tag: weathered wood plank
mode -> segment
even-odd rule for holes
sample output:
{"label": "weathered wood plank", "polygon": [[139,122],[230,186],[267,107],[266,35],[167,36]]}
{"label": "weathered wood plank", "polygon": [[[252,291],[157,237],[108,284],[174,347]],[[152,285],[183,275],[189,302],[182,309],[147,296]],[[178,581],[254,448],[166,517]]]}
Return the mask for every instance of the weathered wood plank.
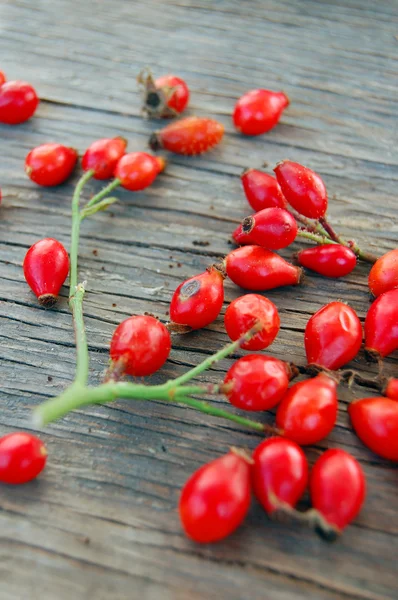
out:
{"label": "weathered wood plank", "polygon": [[[243,199],[238,176],[242,168],[288,157],[312,166],[324,176],[332,197],[329,214],[340,231],[380,253],[397,245],[396,188],[398,177],[397,127],[398,15],[395,3],[288,1],[219,2],[151,0],[145,3],[85,3],[62,0],[0,1],[0,67],[12,77],[34,81],[43,99],[36,118],[17,128],[0,127],[0,183],[4,197],[0,212],[0,432],[30,428],[30,407],[61,391],[74,377],[74,345],[65,289],[57,309],[48,312],[38,307],[23,279],[21,263],[28,247],[38,238],[52,234],[69,246],[69,207],[72,183],[49,191],[35,187],[21,172],[26,151],[43,141],[56,140],[78,147],[80,153],[96,137],[125,135],[131,149],[142,149],[156,125],[142,119],[134,77],[143,65],[152,64],[158,72],[175,71],[186,77],[192,90],[191,113],[215,115],[226,125],[226,142],[211,154],[196,158],[173,158],[166,172],[146,194],[119,193],[120,203],[83,225],[80,274],[89,283],[85,307],[91,356],[91,382],[98,381],[107,363],[107,349],[114,326],[130,314],[149,310],[165,321],[172,291],[178,283],[229,251],[228,237],[236,221],[249,212]],[[368,498],[363,512],[338,543],[328,547],[304,529],[269,522],[254,501],[247,523],[232,538],[214,547],[196,547],[182,536],[175,508],[182,483],[197,466],[221,454],[232,443],[254,449],[259,436],[183,408],[159,403],[122,402],[75,412],[41,432],[50,449],[49,467],[39,480],[21,488],[0,488],[0,598],[88,598],[198,599],[202,598],[271,599],[395,598],[398,585],[395,561],[398,545],[397,471],[394,466],[368,452],[350,430],[346,408],[354,394],[372,393],[363,389],[347,390],[341,386],[338,424],[327,440],[306,451],[311,464],[325,447],[344,446],[360,460],[368,480]],[[365,264],[341,282],[308,275],[305,287],[268,292],[281,311],[282,328],[271,354],[304,364],[303,331],[308,317],[330,298],[350,302],[363,320],[369,305]],[[293,100],[280,125],[261,139],[243,139],[234,132],[229,115],[238,95],[257,85],[284,89]],[[173,354],[155,381],[175,376],[226,342],[221,318],[204,331],[174,340]],[[228,358],[201,378],[205,381],[218,382],[232,361]],[[225,306],[242,291],[227,282]],[[354,366],[364,373],[376,372],[360,355]],[[397,355],[386,360],[386,373],[397,373]],[[296,245],[282,253],[287,257],[300,246]],[[260,417],[271,423],[272,413]],[[90,194],[100,186],[89,184]]]}

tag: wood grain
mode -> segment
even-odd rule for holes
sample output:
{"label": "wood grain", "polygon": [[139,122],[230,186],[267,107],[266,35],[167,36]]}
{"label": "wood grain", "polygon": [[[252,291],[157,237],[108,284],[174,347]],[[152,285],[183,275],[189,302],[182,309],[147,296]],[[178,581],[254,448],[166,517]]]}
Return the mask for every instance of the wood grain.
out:
{"label": "wood grain", "polygon": [[[125,135],[132,150],[145,148],[150,133],[159,125],[142,119],[135,77],[141,67],[150,63],[158,74],[173,71],[186,78],[193,93],[189,114],[215,115],[225,124],[225,143],[210,154],[196,158],[173,157],[165,174],[144,194],[117,193],[121,202],[83,225],[80,259],[80,279],[87,279],[86,319],[91,359],[91,382],[97,382],[107,363],[107,349],[114,326],[128,315],[148,310],[166,321],[171,292],[185,278],[199,272],[229,250],[228,238],[236,220],[248,213],[238,176],[244,167],[289,158],[311,166],[323,176],[330,192],[330,218],[343,235],[354,236],[366,247],[378,253],[397,246],[398,234],[396,189],[398,180],[397,121],[398,10],[395,2],[260,0],[250,2],[189,0],[133,2],[79,2],[75,0],[0,0],[0,67],[12,78],[29,79],[43,98],[36,117],[20,127],[0,127],[0,184],[4,197],[0,212],[0,433],[30,428],[30,408],[64,389],[74,376],[74,341],[64,288],[57,310],[40,309],[24,282],[21,263],[29,245],[49,234],[69,246],[70,200],[74,181],[55,189],[36,188],[23,174],[23,159],[32,146],[55,140],[83,150],[96,137]],[[38,480],[20,488],[0,487],[0,600],[74,598],[167,600],[232,599],[376,599],[397,597],[398,508],[396,467],[368,452],[350,430],[346,407],[353,397],[371,395],[370,390],[340,388],[338,424],[328,439],[306,451],[311,464],[325,447],[344,447],[359,459],[368,479],[368,496],[363,512],[335,545],[325,545],[306,529],[270,522],[254,502],[247,523],[228,540],[213,547],[195,546],[182,535],[176,511],[179,490],[192,471],[233,444],[254,448],[259,441],[258,435],[180,407],[125,401],[75,412],[40,432],[50,451],[49,467]],[[304,364],[303,331],[308,317],[327,301],[338,298],[354,307],[363,321],[369,306],[365,264],[341,282],[308,275],[305,286],[268,292],[281,311],[282,329],[271,353]],[[229,117],[237,96],[257,85],[286,91],[293,101],[278,127],[260,138],[244,139],[234,131]],[[206,330],[175,340],[171,357],[155,382],[175,376],[227,342],[221,317]],[[202,377],[203,381],[219,381],[232,361],[228,358]],[[376,373],[361,354],[353,365],[365,374]],[[242,291],[227,282],[225,306]],[[386,360],[386,373],[397,373],[397,355]],[[87,188],[91,194],[101,186],[92,182]],[[287,257],[300,246],[296,244],[282,254]],[[260,417],[271,423],[273,415]]]}

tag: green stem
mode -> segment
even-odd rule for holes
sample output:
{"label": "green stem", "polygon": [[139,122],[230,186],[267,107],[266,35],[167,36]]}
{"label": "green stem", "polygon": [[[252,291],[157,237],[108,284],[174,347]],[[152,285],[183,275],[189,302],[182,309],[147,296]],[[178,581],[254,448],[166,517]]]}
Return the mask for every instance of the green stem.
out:
{"label": "green stem", "polygon": [[346,242],[337,234],[332,226],[329,222],[326,217],[320,217],[319,219],[319,223],[323,229],[327,232],[327,234],[330,238],[331,239],[338,243],[342,245],[346,245]]}
{"label": "green stem", "polygon": [[337,242],[328,238],[321,236],[317,235],[317,234],[299,229],[297,235],[299,237],[313,241],[320,245],[327,244],[340,244],[351,249],[359,259],[369,263],[373,264],[377,261],[378,257],[374,254],[363,251],[361,249],[354,241],[344,242]]}
{"label": "green stem", "polygon": [[299,229],[297,235],[299,237],[300,237],[311,240],[321,245],[324,244],[334,244],[338,243],[326,237],[310,232]]}
{"label": "green stem", "polygon": [[[212,416],[224,418],[237,423],[243,426],[257,431],[264,432],[268,430],[267,426],[261,423],[228,412],[213,406],[206,402],[186,397],[176,397],[175,402],[182,404],[199,411]],[[275,431],[271,432],[275,434]]]}
{"label": "green stem", "polygon": [[77,285],[75,294],[70,299],[69,304],[72,311],[75,331],[76,349],[76,366],[75,383],[85,387],[88,381],[89,359],[87,341],[83,315],[83,300],[85,292],[84,284],[81,283]]}
{"label": "green stem", "polygon": [[102,191],[98,193],[90,199],[90,201],[86,204],[84,208],[86,208],[90,207],[95,204],[101,200],[109,194],[121,184],[119,183],[121,183],[119,179],[115,178],[112,182],[107,185]]}
{"label": "green stem", "polygon": [[371,253],[364,251],[362,251],[358,245],[355,242],[351,241],[346,244],[356,255],[358,258],[366,262],[373,264],[377,261],[379,257]]}
{"label": "green stem", "polygon": [[80,229],[80,210],[79,205],[81,192],[84,186],[94,174],[94,170],[89,170],[81,177],[77,184],[73,195],[72,204],[72,226],[71,237],[70,260],[70,290],[69,294],[72,298],[77,288],[77,271],[78,253]]}

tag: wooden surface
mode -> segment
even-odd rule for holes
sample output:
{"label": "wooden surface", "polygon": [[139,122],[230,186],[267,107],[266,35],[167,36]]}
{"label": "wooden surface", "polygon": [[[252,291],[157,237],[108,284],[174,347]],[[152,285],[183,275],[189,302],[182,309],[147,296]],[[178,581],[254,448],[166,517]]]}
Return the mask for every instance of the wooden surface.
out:
{"label": "wooden surface", "polygon": [[[23,174],[23,158],[32,147],[50,140],[75,146],[81,151],[97,137],[125,135],[131,149],[145,149],[149,133],[157,126],[142,119],[134,77],[143,65],[152,65],[157,75],[172,71],[186,78],[192,90],[191,113],[218,117],[228,130],[221,148],[200,158],[173,158],[166,172],[146,194],[117,193],[121,202],[83,225],[80,258],[80,279],[87,279],[86,319],[91,359],[91,383],[98,381],[107,363],[109,338],[116,324],[133,313],[150,311],[165,321],[172,290],[185,278],[199,272],[229,250],[228,238],[236,220],[248,213],[238,176],[244,167],[289,158],[311,166],[324,177],[330,193],[330,217],[340,231],[379,253],[397,246],[397,114],[398,6],[392,1],[273,0],[245,2],[200,0],[84,2],[76,0],[0,0],[0,65],[10,79],[25,78],[37,86],[42,102],[35,118],[20,127],[0,127],[0,183],[4,196],[0,212],[0,433],[30,429],[30,408],[63,390],[74,378],[74,341],[64,288],[57,310],[41,310],[24,281],[21,265],[26,249],[39,238],[52,235],[69,246],[71,182],[57,189],[40,189]],[[50,451],[49,466],[39,480],[18,488],[0,486],[0,600],[126,599],[160,600],[237,599],[303,600],[398,598],[398,480],[396,467],[366,450],[351,431],[346,410],[353,394],[367,396],[369,390],[340,388],[338,424],[328,439],[306,452],[311,464],[325,447],[344,447],[359,459],[368,479],[368,495],[363,512],[337,543],[328,546],[305,529],[270,522],[254,501],[247,522],[229,540],[211,547],[193,545],[181,533],[176,508],[179,491],[187,477],[204,462],[222,454],[231,444],[253,448],[262,438],[240,428],[179,407],[127,401],[78,411],[40,432]],[[271,354],[304,364],[303,330],[308,317],[326,302],[336,298],[349,302],[363,319],[369,305],[366,264],[340,282],[309,275],[305,286],[267,293],[280,309],[282,328]],[[264,137],[242,139],[232,128],[230,114],[236,98],[253,86],[285,90],[293,101],[278,127]],[[156,381],[178,375],[227,341],[221,317],[207,330],[174,340],[172,355]],[[205,375],[204,380],[218,382],[230,363],[228,359]],[[364,373],[374,373],[361,354],[354,364]],[[227,282],[226,304],[242,292]],[[397,355],[387,360],[387,372],[397,372]],[[101,185],[91,183],[90,194]],[[272,414],[261,417],[272,423]]]}

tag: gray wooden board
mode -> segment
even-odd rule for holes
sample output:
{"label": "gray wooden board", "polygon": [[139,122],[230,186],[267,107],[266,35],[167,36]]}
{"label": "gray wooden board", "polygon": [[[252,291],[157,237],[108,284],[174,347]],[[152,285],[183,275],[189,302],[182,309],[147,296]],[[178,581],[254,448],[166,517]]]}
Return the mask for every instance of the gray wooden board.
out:
{"label": "gray wooden board", "polygon": [[[130,314],[150,311],[165,321],[172,290],[185,278],[198,272],[229,251],[228,237],[236,221],[248,213],[238,177],[243,167],[290,158],[311,166],[323,175],[330,193],[330,216],[338,229],[379,254],[397,245],[396,192],[398,176],[397,130],[398,7],[396,1],[360,1],[270,0],[249,2],[190,0],[131,2],[79,2],[75,0],[0,0],[0,66],[10,77],[27,79],[36,85],[42,99],[36,118],[19,127],[0,126],[0,184],[4,197],[0,212],[0,432],[31,430],[30,409],[65,388],[74,376],[74,343],[65,287],[58,307],[50,312],[40,308],[24,282],[21,263],[28,247],[40,237],[52,235],[69,246],[70,198],[75,180],[56,189],[39,189],[23,175],[23,159],[31,147],[50,140],[76,146],[80,152],[97,137],[125,135],[131,149],[145,149],[148,136],[158,125],[141,119],[135,76],[142,66],[152,65],[157,74],[173,71],[186,78],[193,92],[189,114],[216,115],[226,126],[225,142],[213,152],[198,158],[173,157],[165,174],[145,193],[117,192],[121,202],[83,225],[80,256],[80,279],[87,280],[86,319],[91,359],[91,383],[98,381],[107,363],[107,350],[113,327]],[[338,424],[328,439],[305,452],[312,464],[325,447],[343,447],[359,458],[368,480],[368,494],[363,512],[335,545],[326,545],[306,529],[270,522],[254,501],[246,523],[227,541],[210,547],[193,545],[181,532],[176,509],[179,491],[187,477],[202,463],[221,455],[231,444],[253,448],[262,438],[241,428],[180,407],[125,401],[78,411],[39,432],[50,448],[49,466],[40,478],[24,487],[0,487],[0,600],[78,599],[266,599],[397,598],[398,505],[396,468],[364,448],[348,426],[347,405],[354,396],[372,394],[370,390],[340,388]],[[281,312],[282,328],[271,354],[304,364],[303,332],[307,318],[325,302],[338,298],[351,304],[363,320],[370,302],[366,282],[368,266],[362,264],[344,280],[334,281],[308,274],[305,286],[268,292]],[[236,97],[254,86],[285,90],[293,101],[278,127],[265,136],[246,140],[233,131],[230,116]],[[206,330],[175,340],[170,359],[154,381],[176,376],[227,342],[221,317]],[[227,359],[202,376],[203,381],[219,382],[232,360]],[[352,365],[365,374],[376,373],[361,354]],[[225,306],[242,292],[227,281]],[[387,373],[397,373],[397,355],[386,360]],[[100,189],[99,183],[89,183],[88,193]],[[300,245],[281,253],[288,258]],[[262,418],[271,424],[274,415],[266,413]],[[306,496],[300,507],[310,505]]]}

